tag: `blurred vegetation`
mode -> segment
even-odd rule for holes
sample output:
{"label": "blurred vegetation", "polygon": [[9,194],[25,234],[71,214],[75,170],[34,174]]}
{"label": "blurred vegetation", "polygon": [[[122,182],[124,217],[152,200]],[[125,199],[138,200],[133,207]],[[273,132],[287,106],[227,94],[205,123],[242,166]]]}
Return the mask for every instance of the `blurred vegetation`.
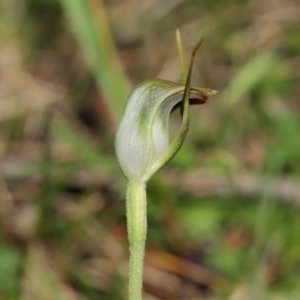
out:
{"label": "blurred vegetation", "polygon": [[[148,218],[149,222],[144,281],[145,299],[228,299],[232,300],[287,299],[300,299],[300,121],[299,116],[300,78],[300,8],[299,1],[255,0],[232,1],[124,0],[0,0],[0,245],[0,299],[13,300],[126,299],[128,252],[124,200],[125,180],[117,164],[114,153],[114,132],[130,90],[142,80],[157,78],[180,81],[180,73],[174,29],[181,28],[186,60],[202,32],[206,31],[206,40],[198,56],[193,77],[193,85],[221,90],[220,94],[205,105],[191,108],[191,128],[186,142],[177,157],[149,182]],[[171,134],[175,134],[180,122],[179,113],[171,117]]]}

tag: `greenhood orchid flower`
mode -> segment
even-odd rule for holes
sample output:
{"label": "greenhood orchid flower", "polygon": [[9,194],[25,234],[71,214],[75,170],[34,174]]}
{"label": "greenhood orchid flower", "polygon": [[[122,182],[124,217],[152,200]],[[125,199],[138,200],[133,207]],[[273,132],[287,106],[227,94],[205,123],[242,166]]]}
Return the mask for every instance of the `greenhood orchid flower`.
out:
{"label": "greenhood orchid flower", "polygon": [[[127,224],[130,249],[129,282],[129,300],[142,300],[143,267],[145,246],[147,228],[146,199],[146,184],[153,174],[169,161],[178,151],[185,139],[188,130],[189,122],[188,109],[190,104],[203,104],[208,100],[208,96],[217,94],[214,90],[190,87],[192,68],[196,52],[200,46],[203,39],[201,39],[194,49],[192,55],[185,85],[159,79],[151,80],[139,84],[132,93],[129,98],[121,121],[119,125],[116,137],[116,153],[121,167],[128,180],[126,199]],[[181,109],[182,121],[180,130],[174,140],[170,144],[169,137],[169,118],[171,111],[178,107]]]}
{"label": "greenhood orchid flower", "polygon": [[[169,145],[169,117],[171,112],[183,99],[185,86],[172,82],[159,79],[144,82],[138,85],[130,96],[117,132],[116,143],[116,151],[119,162],[124,173],[128,180],[140,181],[145,182],[151,177],[156,170],[155,166],[159,163],[160,159],[168,149]],[[189,98],[190,104],[202,104],[206,102],[209,96],[215,92],[207,89],[191,88]]]}

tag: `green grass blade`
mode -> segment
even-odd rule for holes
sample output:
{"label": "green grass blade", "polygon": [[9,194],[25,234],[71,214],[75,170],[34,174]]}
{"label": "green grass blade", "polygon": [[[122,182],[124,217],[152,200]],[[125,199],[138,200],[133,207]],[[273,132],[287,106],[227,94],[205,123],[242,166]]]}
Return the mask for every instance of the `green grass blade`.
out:
{"label": "green grass blade", "polygon": [[103,94],[114,120],[118,120],[122,113],[125,102],[130,93],[131,87],[128,79],[126,75],[123,71],[122,64],[117,54],[111,35],[106,16],[105,11],[102,5],[101,1],[71,0],[60,0],[66,15],[80,43],[86,58],[95,76],[99,88]]}
{"label": "green grass blade", "polygon": [[223,93],[223,98],[227,99],[226,102],[229,106],[235,104],[256,85],[266,76],[271,69],[276,63],[278,59],[275,55],[269,52],[265,52],[257,55],[242,67],[233,77],[229,86]]}

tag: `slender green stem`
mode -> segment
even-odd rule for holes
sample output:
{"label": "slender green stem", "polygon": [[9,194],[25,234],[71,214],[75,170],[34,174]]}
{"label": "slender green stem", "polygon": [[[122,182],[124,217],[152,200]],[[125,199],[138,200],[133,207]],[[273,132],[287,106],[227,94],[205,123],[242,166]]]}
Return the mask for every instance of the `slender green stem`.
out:
{"label": "slender green stem", "polygon": [[129,276],[129,300],[142,300],[143,272],[145,245],[147,228],[146,195],[146,187],[145,183],[136,181],[128,181],[126,199],[127,221],[127,226],[130,251]]}

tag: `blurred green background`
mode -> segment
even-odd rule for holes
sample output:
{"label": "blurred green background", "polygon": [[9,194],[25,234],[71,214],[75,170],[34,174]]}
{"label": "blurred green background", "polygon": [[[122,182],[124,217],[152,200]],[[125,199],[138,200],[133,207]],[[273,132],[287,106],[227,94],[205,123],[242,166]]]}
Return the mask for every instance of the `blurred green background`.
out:
{"label": "blurred green background", "polygon": [[[135,85],[145,80],[157,78],[180,82],[180,71],[174,30],[180,27],[186,63],[202,32],[206,31],[206,39],[197,56],[193,76],[193,85],[220,90],[206,105],[191,107],[191,125],[187,140],[177,156],[148,183],[148,230],[144,282],[144,299],[188,299],[229,300],[300,299],[300,122],[299,118],[300,76],[300,3],[296,0],[279,1],[275,0],[210,0],[143,0],[0,0],[0,291],[0,300],[61,300],[126,299],[128,258],[124,196],[126,181],[117,164],[114,152],[114,134],[127,98]],[[180,115],[175,112],[170,121],[171,135],[175,135],[180,125]]]}

